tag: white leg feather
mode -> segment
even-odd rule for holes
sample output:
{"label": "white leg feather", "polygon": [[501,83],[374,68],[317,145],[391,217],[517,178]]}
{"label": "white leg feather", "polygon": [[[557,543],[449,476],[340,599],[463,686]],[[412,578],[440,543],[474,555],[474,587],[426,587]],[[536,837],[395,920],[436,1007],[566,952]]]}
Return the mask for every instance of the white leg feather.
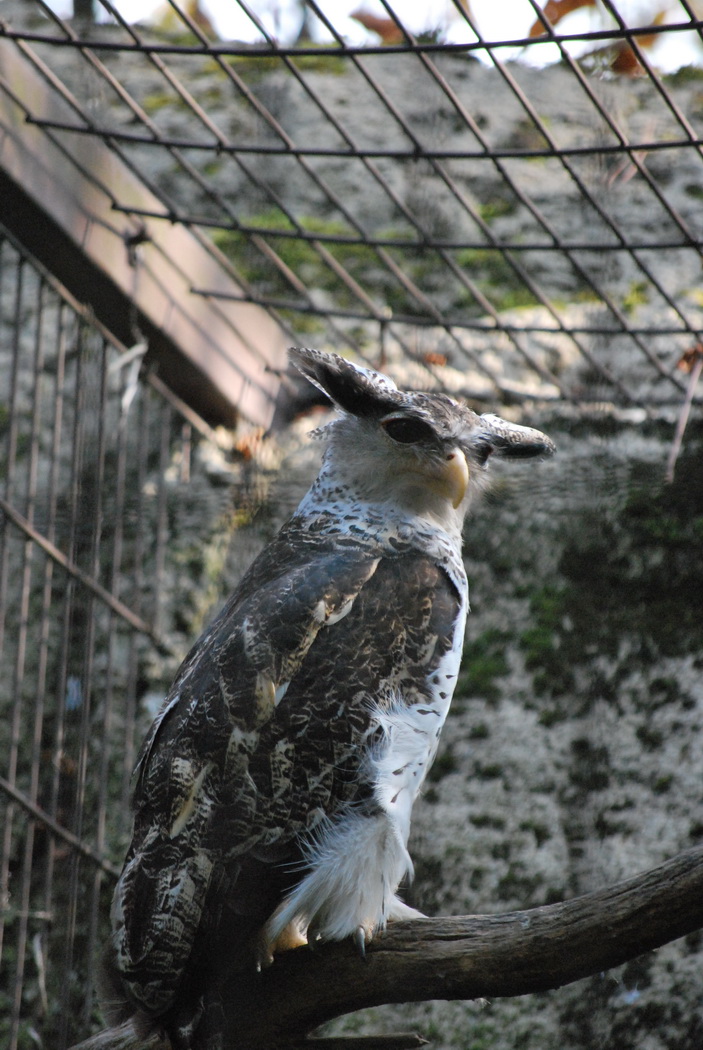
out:
{"label": "white leg feather", "polygon": [[403,876],[412,872],[412,863],[398,829],[385,813],[366,816],[351,811],[337,823],[328,825],[308,850],[309,872],[275,911],[262,930],[260,962],[267,962],[282,932],[293,922],[307,932],[307,939],[340,940],[354,935],[361,927],[367,940],[391,918],[407,907],[394,895]]}

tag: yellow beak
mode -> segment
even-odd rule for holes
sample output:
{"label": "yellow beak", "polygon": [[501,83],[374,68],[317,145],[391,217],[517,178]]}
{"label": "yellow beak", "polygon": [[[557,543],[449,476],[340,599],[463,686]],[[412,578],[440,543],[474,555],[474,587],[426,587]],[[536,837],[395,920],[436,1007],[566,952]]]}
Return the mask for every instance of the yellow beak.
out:
{"label": "yellow beak", "polygon": [[455,448],[447,456],[444,464],[437,478],[437,492],[450,500],[455,509],[459,507],[466,493],[469,481],[469,470],[465,456],[461,449]]}

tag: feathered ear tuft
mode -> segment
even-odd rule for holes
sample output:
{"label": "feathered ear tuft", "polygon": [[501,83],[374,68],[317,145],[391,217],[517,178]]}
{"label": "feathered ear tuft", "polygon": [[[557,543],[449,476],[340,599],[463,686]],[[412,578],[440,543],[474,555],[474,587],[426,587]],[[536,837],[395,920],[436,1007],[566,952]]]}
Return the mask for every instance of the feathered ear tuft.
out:
{"label": "feathered ear tuft", "polygon": [[556,450],[554,443],[544,434],[536,429],[511,423],[493,414],[484,414],[479,417],[479,426],[473,435],[471,440],[476,449],[482,448],[484,452],[484,460],[492,453],[498,456],[508,458],[528,458],[553,455]]}
{"label": "feathered ear tuft", "polygon": [[379,418],[398,407],[398,399],[392,395],[398,392],[395,384],[387,377],[364,367],[355,365],[340,356],[306,348],[289,348],[290,361],[306,378],[331,399],[336,406],[349,413],[362,418]]}

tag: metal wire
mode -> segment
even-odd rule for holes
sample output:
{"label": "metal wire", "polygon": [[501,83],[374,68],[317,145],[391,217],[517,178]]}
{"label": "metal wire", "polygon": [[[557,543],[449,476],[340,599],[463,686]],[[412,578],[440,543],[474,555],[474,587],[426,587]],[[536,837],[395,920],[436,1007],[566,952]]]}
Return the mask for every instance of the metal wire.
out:
{"label": "metal wire", "polygon": [[3,468],[0,477],[0,656],[6,672],[0,684],[0,989],[0,1039],[9,1048],[25,1045],[30,1029],[41,1032],[42,1045],[63,1048],[90,1030],[95,1021],[90,989],[102,943],[110,888],[124,850],[129,820],[127,802],[135,755],[137,699],[143,689],[143,663],[147,652],[174,660],[173,644],[161,635],[159,619],[165,577],[170,574],[168,472],[188,422],[150,382],[133,396],[129,390],[129,368],[120,367],[125,351],[106,336],[79,305],[0,228],[0,376],[5,394],[0,411]]}
{"label": "metal wire", "polygon": [[[489,49],[518,50],[545,43],[545,39],[529,36],[482,41],[448,42],[408,41],[402,44],[375,44],[371,41],[357,46],[343,44],[334,52],[341,57],[414,53],[469,54]],[[599,44],[682,33],[701,32],[703,24],[684,0],[677,0],[689,15],[689,21],[639,26],[623,26],[573,33],[556,33],[548,22],[543,22],[549,41],[562,45],[574,43]],[[21,39],[38,44],[47,43],[54,47],[79,47],[88,46],[97,51],[125,51],[124,43],[90,37],[86,39],[58,40],[51,35],[26,29],[15,30],[10,26],[5,26],[2,33],[10,39]],[[176,56],[181,55],[203,55],[203,46],[156,40],[131,46],[129,50]],[[252,44],[240,45],[207,40],[207,53],[220,56],[251,57]],[[276,42],[274,46],[276,55],[280,57],[319,57],[319,46],[307,46],[302,42],[290,47],[282,46]],[[184,23],[188,22],[187,13],[169,0],[170,5],[176,14]],[[245,6],[237,0],[239,7]]]}
{"label": "metal wire", "polygon": [[[144,30],[128,25],[108,0],[103,5],[122,31],[121,41],[102,39],[95,28],[87,39],[43,5],[60,35],[9,33],[26,51],[26,40],[51,46],[52,54],[68,47],[77,51],[144,132],[126,129],[118,111],[108,124],[61,86],[80,120],[74,133],[101,137],[140,173],[131,150],[142,145],[169,153],[181,173],[196,185],[196,198],[208,203],[206,213],[192,210],[192,195],[167,193],[149,177],[149,186],[164,202],[164,213],[142,214],[199,228],[240,233],[281,285],[276,293],[262,291],[234,259],[231,267],[244,291],[235,297],[266,306],[295,333],[305,315],[325,318],[331,338],[363,351],[352,325],[339,322],[368,319],[392,329],[404,352],[418,359],[401,326],[411,324],[442,330],[457,363],[465,361],[489,379],[498,396],[509,396],[504,380],[458,332],[477,329],[476,310],[485,315],[487,327],[502,330],[527,367],[566,398],[581,400],[581,394],[536,358],[529,336],[550,325],[503,325],[492,291],[456,259],[459,252],[481,252],[487,266],[493,252],[523,296],[542,306],[555,330],[564,335],[620,402],[642,403],[642,395],[583,338],[585,326],[572,323],[520,259],[531,251],[552,252],[566,261],[575,282],[588,289],[614,321],[589,327],[625,333],[672,393],[658,392],[659,402],[681,395],[685,385],[675,366],[686,344],[698,340],[698,320],[667,289],[655,270],[657,250],[698,252],[697,232],[690,229],[642,160],[645,151],[667,149],[673,161],[680,148],[700,154],[700,141],[636,42],[653,27],[627,26],[618,15],[613,28],[579,37],[590,42],[629,43],[660,93],[685,137],[672,141],[629,141],[566,46],[576,38],[546,25],[544,38],[485,42],[467,12],[460,10],[472,39],[458,53],[480,51],[496,68],[541,142],[533,149],[499,148],[484,134],[435,60],[458,49],[416,42],[390,4],[385,6],[408,40],[403,49],[350,48],[316,3],[307,4],[333,37],[332,56],[345,60],[372,92],[383,114],[401,130],[407,149],[366,149],[328,106],[299,64],[303,57],[319,56],[319,49],[280,47],[244,0],[239,5],[259,31],[263,46],[254,49],[213,44],[189,15],[172,4],[174,12],[198,43],[193,46],[146,40]],[[507,44],[527,48],[546,39],[557,45],[599,120],[615,140],[592,146],[560,146],[522,89],[515,74],[493,55]],[[471,132],[478,147],[464,151],[428,148],[368,66],[369,59],[384,54],[412,55],[443,94],[453,113]],[[670,222],[660,239],[631,238],[581,176],[573,162],[586,157],[626,156]],[[293,141],[256,90],[227,58],[272,61],[300,87],[341,142],[337,149]],[[598,219],[594,243],[574,242],[552,223],[507,167],[509,161],[543,157],[557,162]],[[280,145],[233,140],[201,105],[168,60],[212,61]],[[408,161],[424,161],[478,235],[449,240],[437,235],[399,195],[379,165],[382,160]],[[513,244],[496,234],[450,172],[450,161],[487,161],[515,201],[529,214],[540,237]],[[646,336],[657,326],[631,324],[597,272],[596,256],[603,252],[623,254],[634,266],[633,281],[641,279],[666,309],[668,324],[656,334],[681,336],[664,361]],[[404,237],[390,237],[363,224],[314,162],[324,157],[349,159],[360,165],[408,229]],[[189,134],[173,138],[97,55],[101,53],[140,54],[164,81],[165,89],[192,115]],[[344,230],[311,232],[298,213],[250,162],[274,154],[297,166],[314,188],[321,208],[340,216]],[[284,225],[248,223],[229,196],[222,193],[189,158],[193,149],[232,159],[243,178],[275,208]],[[405,259],[415,249],[453,280],[457,297],[474,305],[468,312],[445,309],[411,273]],[[362,245],[385,272],[394,298],[406,304],[389,309],[345,259],[345,246]],[[282,242],[307,244],[319,261],[320,278],[344,304],[322,302],[279,248]],[[27,118],[67,142],[67,127],[28,113]],[[693,18],[666,28],[672,32],[701,30]],[[116,201],[115,208],[129,212],[129,206]]]}

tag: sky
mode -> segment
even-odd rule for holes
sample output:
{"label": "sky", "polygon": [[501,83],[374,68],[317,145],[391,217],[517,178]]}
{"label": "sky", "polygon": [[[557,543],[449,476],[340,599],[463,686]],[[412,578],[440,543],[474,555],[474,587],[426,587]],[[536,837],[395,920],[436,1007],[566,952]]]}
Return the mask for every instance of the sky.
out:
{"label": "sky", "polygon": [[[470,6],[484,39],[493,40],[525,37],[535,19],[534,9],[528,0],[470,0]],[[443,38],[452,43],[466,42],[473,39],[470,29],[457,14],[452,0],[389,0],[412,33],[444,27]],[[378,42],[378,38],[348,16],[359,8],[383,17],[387,15],[379,0],[319,0],[319,6],[351,46]],[[246,41],[260,39],[258,32],[235,0],[198,0],[223,40]],[[690,63],[703,64],[703,47],[693,34],[671,33],[669,39],[663,39],[647,52],[655,66],[662,71],[669,71]],[[276,39],[284,44],[294,38],[299,22],[299,6],[296,0],[249,0],[250,5]],[[649,25],[657,15],[664,15],[667,22],[687,21],[687,16],[677,0],[618,0],[618,9],[629,24]],[[597,5],[566,15],[559,25],[560,32],[573,33],[601,29],[612,23]],[[166,7],[165,0],[112,0],[128,21],[146,21]],[[502,60],[517,56],[539,67],[558,60],[559,54],[555,45],[532,46],[520,57],[517,52],[501,51]],[[56,11],[65,16],[71,12],[71,0],[48,0]],[[319,22],[313,29],[314,37],[321,42],[331,39]],[[577,56],[584,50],[573,44],[572,53]]]}

